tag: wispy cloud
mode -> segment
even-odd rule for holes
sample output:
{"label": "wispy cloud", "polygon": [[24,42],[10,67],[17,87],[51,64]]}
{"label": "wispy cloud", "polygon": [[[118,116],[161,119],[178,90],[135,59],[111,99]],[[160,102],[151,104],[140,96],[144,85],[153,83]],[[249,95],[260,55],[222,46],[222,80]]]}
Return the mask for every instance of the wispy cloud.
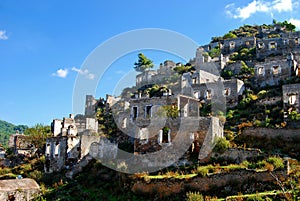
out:
{"label": "wispy cloud", "polygon": [[288,21],[291,23],[295,25],[298,30],[300,30],[300,19],[296,19],[292,18]]}
{"label": "wispy cloud", "polygon": [[4,30],[0,30],[0,40],[7,40],[8,38],[7,34],[6,36],[6,31]]}
{"label": "wispy cloud", "polygon": [[68,69],[58,69],[54,74],[53,72],[52,76],[58,76],[56,77],[66,78],[68,74]]}
{"label": "wispy cloud", "polygon": [[71,70],[78,73],[82,75],[86,78],[92,80],[95,78],[95,75],[91,73],[90,73],[88,69],[79,69],[75,67],[71,67],[73,68]]}
{"label": "wispy cloud", "polygon": [[244,20],[252,16],[253,14],[258,13],[265,13],[269,14],[273,16],[274,11],[275,12],[280,12],[278,13],[284,12],[288,12],[293,11],[293,8],[298,7],[296,6],[300,3],[298,1],[292,2],[292,0],[274,0],[272,1],[256,0],[251,1],[248,5],[242,7],[238,7],[234,4],[236,3],[229,4],[225,7],[225,11],[227,15],[235,19],[240,19]]}
{"label": "wispy cloud", "polygon": [[61,68],[59,69],[54,73],[52,73],[52,76],[60,77],[62,78],[66,78],[70,72],[75,72],[83,76],[87,79],[93,80],[95,77],[95,75],[91,73],[90,73],[88,69],[81,69],[74,67],[70,68],[63,68],[65,69]]}

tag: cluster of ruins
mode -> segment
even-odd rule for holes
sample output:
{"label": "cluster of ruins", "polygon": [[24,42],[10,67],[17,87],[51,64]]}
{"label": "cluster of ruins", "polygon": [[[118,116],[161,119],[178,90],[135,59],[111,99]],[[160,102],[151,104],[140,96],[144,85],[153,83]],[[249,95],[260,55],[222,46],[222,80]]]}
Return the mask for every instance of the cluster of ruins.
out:
{"label": "cluster of ruins", "polygon": [[[106,99],[107,107],[111,108],[114,114],[116,124],[123,133],[130,136],[130,140],[134,145],[134,154],[143,154],[157,151],[171,145],[178,133],[189,137],[192,144],[187,154],[197,152],[199,159],[205,159],[212,149],[215,139],[223,136],[223,122],[218,118],[221,113],[226,111],[225,105],[229,107],[235,106],[246,89],[244,82],[237,78],[225,79],[220,76],[222,70],[229,70],[238,74],[242,68],[242,62],[230,62],[231,54],[243,48],[255,48],[255,58],[244,62],[255,69],[252,80],[253,86],[260,87],[278,85],[283,81],[299,75],[300,49],[300,32],[286,32],[275,26],[275,30],[267,30],[261,29],[257,37],[240,37],[218,41],[199,47],[196,51],[196,57],[188,62],[195,68],[194,72],[188,72],[179,77],[174,70],[178,64],[172,61],[166,61],[156,70],[147,70],[137,75],[135,89],[130,96],[116,98],[108,95]],[[90,153],[91,146],[99,155],[108,154],[113,158],[117,157],[118,144],[113,144],[101,143],[101,136],[96,135],[102,132],[98,127],[98,123],[95,115],[98,102],[92,95],[86,95],[85,115],[71,116],[62,120],[55,119],[51,125],[53,136],[47,139],[45,154],[46,158],[45,167],[45,172],[59,171],[63,168],[70,168],[78,163]],[[300,111],[300,84],[289,84],[282,87],[285,119],[292,110]],[[215,104],[216,108],[211,117],[200,117],[199,106],[207,103]],[[159,84],[167,86],[161,94],[151,96],[144,90],[155,84]],[[218,58],[212,58],[206,53],[215,48],[219,48],[221,53]],[[267,34],[274,33],[278,34],[278,37],[269,38]],[[93,146],[93,142],[97,142],[102,148]],[[166,83],[173,83],[171,86]]]}

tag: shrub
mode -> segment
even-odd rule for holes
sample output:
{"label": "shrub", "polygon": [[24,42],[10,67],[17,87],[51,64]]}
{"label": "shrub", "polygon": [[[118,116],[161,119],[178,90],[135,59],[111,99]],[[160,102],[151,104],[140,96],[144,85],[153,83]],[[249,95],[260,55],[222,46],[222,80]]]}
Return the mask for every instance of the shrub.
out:
{"label": "shrub", "polygon": [[289,119],[293,121],[297,121],[300,120],[300,114],[298,113],[296,112],[298,111],[292,111],[288,116]]}
{"label": "shrub", "polygon": [[276,157],[270,157],[267,159],[268,160],[266,161],[274,166],[274,169],[283,169],[284,167],[284,162],[282,158]]}
{"label": "shrub", "polygon": [[221,53],[221,51],[219,47],[218,46],[209,51],[209,56],[213,58],[219,57]]}
{"label": "shrub", "polygon": [[213,149],[213,151],[217,152],[222,153],[227,150],[230,146],[230,142],[224,138],[218,138],[215,145]]}
{"label": "shrub", "polygon": [[209,168],[205,166],[199,166],[197,169],[197,173],[201,175],[202,177],[206,176],[209,172]]}
{"label": "shrub", "polygon": [[29,172],[28,176],[33,179],[37,181],[38,181],[42,178],[43,174],[42,172],[38,170],[34,170],[33,172]]}
{"label": "shrub", "polygon": [[186,200],[189,201],[204,201],[204,199],[203,195],[198,192],[189,192],[186,194],[187,198]]}
{"label": "shrub", "polygon": [[248,167],[250,163],[246,160],[242,162],[241,165],[243,167],[248,168]]}
{"label": "shrub", "polygon": [[221,73],[221,77],[226,78],[228,79],[233,77],[234,75],[234,73],[230,70],[223,70]]}
{"label": "shrub", "polygon": [[258,92],[257,96],[260,98],[264,98],[266,96],[267,92],[266,90],[262,90]]}
{"label": "shrub", "polygon": [[256,195],[254,196],[249,197],[248,196],[247,201],[264,201],[264,200],[260,195]]}

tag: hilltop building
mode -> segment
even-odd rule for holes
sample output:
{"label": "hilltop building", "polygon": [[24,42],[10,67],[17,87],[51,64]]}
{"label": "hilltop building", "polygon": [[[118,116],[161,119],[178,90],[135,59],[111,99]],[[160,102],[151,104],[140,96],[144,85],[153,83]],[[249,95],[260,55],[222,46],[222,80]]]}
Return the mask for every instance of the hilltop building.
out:
{"label": "hilltop building", "polygon": [[18,133],[20,132],[18,131],[15,132],[17,133],[10,135],[8,147],[12,150],[15,155],[19,155],[30,156],[34,154],[36,150],[35,146],[29,141],[28,136],[27,136],[22,133]]}

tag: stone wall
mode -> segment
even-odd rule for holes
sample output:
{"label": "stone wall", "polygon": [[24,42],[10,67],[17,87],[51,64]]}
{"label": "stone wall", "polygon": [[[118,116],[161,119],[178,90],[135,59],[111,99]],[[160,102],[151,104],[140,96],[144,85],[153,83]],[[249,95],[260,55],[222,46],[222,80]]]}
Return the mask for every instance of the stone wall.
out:
{"label": "stone wall", "polygon": [[85,116],[90,117],[94,117],[92,116],[96,113],[95,112],[96,105],[98,101],[91,95],[86,95],[85,110]]}
{"label": "stone wall", "polygon": [[225,163],[229,164],[233,163],[238,164],[246,160],[249,161],[255,161],[258,159],[266,156],[266,154],[264,154],[258,149],[249,149],[235,148],[231,148],[221,153],[213,152],[211,156],[212,158],[218,162],[219,161],[225,162]]}
{"label": "stone wall", "polygon": [[280,154],[289,156],[295,158],[300,159],[300,134],[299,136],[300,130],[298,129],[289,129],[285,128],[281,129],[265,128],[248,128],[243,130],[242,134],[236,138],[236,142],[244,144],[248,147],[263,149],[267,152],[274,154]]}
{"label": "stone wall", "polygon": [[46,173],[50,173],[55,172],[62,170],[65,166],[66,159],[67,145],[67,137],[55,138],[57,137],[53,137],[51,138],[47,138],[46,141],[45,160],[45,164],[44,169]]}
{"label": "stone wall", "polygon": [[[232,79],[228,80],[225,80],[218,84],[219,83],[214,83],[196,84],[192,84],[191,89],[192,87],[192,92],[194,97],[209,102],[219,96],[222,95],[225,102],[225,98],[226,98],[227,106],[233,106],[237,104],[238,103],[238,99],[243,93],[245,89],[244,82],[238,79]],[[219,95],[220,89],[221,91],[220,86],[224,87],[222,92]]]}
{"label": "stone wall", "polygon": [[271,86],[280,84],[279,83],[279,81],[289,78],[292,76],[292,69],[290,65],[290,61],[285,58],[276,58],[278,59],[269,60],[264,62],[260,62],[256,63],[254,67],[255,69],[255,78],[254,85],[258,87],[263,87],[267,85],[271,85]]}
{"label": "stone wall", "polygon": [[287,141],[292,142],[297,139],[300,140],[300,129],[282,129],[264,128],[247,128],[249,129],[245,129],[242,133],[242,135],[246,136],[261,137],[265,137],[269,139],[274,138],[282,137],[284,141]]}
{"label": "stone wall", "polygon": [[280,187],[276,184],[277,181],[274,177],[278,178],[281,182],[287,178],[286,170],[276,171],[271,172],[267,171],[263,172],[258,172],[250,170],[235,170],[228,173],[223,173],[210,175],[205,177],[197,176],[191,179],[182,180],[178,179],[152,179],[146,182],[143,180],[135,181],[131,188],[134,193],[144,195],[161,197],[174,196],[177,194],[182,194],[190,191],[195,192],[200,192],[205,194],[207,191],[211,195],[222,196],[230,194],[238,194],[238,192],[242,192],[246,194],[254,193],[258,191],[263,191],[269,188],[273,190]]}
{"label": "stone wall", "polygon": [[256,42],[255,37],[241,37],[237,38],[226,39],[223,41],[222,50],[222,54],[226,55],[231,53],[236,52],[240,49],[243,48],[250,48],[255,47]]}

